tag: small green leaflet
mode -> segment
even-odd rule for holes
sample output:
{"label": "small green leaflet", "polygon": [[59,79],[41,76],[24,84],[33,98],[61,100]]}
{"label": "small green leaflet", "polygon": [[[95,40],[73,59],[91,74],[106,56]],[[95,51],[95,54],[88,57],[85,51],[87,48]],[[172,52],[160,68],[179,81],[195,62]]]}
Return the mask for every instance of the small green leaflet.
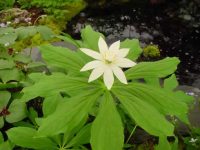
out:
{"label": "small green leaflet", "polygon": [[110,93],[109,92],[105,92],[105,94],[103,97],[102,102],[99,113],[96,118],[92,125],[91,136],[91,141],[92,149],[95,150],[122,150],[124,141],[123,128],[122,122],[119,114],[117,111],[114,101]]}
{"label": "small green leaflet", "polygon": [[158,61],[152,62],[143,62],[139,63],[135,66],[125,72],[128,79],[135,79],[150,78],[159,77],[157,78],[165,77],[170,74],[174,73],[177,68],[177,66],[179,63],[180,62],[178,58],[174,57],[170,58],[166,58]]}
{"label": "small green leaflet", "polygon": [[156,136],[163,135],[169,136],[173,135],[174,128],[172,124],[166,120],[165,116],[161,114],[158,110],[151,105],[140,99],[132,94],[129,93],[125,91],[117,90],[115,88],[114,93],[118,98],[128,113],[131,118],[136,122],[136,124],[145,130],[149,133]]}

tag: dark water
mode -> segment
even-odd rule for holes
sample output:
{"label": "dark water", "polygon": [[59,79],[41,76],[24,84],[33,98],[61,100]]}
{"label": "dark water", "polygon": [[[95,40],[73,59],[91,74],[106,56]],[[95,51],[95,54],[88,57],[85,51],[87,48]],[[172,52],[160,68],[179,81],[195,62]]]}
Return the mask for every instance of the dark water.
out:
{"label": "dark water", "polygon": [[199,79],[200,79],[200,11],[200,6],[198,2],[186,1],[188,0],[180,2],[166,3],[159,5],[151,5],[147,4],[139,5],[130,4],[114,6],[110,6],[106,8],[90,8],[84,11],[78,16],[71,21],[68,25],[68,31],[66,31],[76,38],[80,38],[80,29],[84,27],[86,24],[90,24],[94,29],[103,33],[106,35],[107,39],[110,43],[119,39],[122,40],[126,38],[138,38],[141,42],[141,46],[143,47],[151,43],[158,45],[161,50],[162,57],[169,56],[175,56],[180,57],[181,63],[177,72],[178,77],[181,84],[191,85]]}

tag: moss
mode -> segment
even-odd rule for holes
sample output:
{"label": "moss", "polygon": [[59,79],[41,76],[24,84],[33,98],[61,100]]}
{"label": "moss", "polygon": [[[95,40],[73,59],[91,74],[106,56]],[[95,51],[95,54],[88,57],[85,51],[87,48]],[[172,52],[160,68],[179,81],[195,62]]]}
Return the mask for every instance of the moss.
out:
{"label": "moss", "polygon": [[143,50],[143,56],[146,57],[152,57],[150,58],[160,57],[160,50],[158,46],[156,45],[151,44],[151,45],[146,46]]}
{"label": "moss", "polygon": [[52,16],[43,16],[45,17],[41,17],[38,22],[38,24],[47,26],[52,29],[52,31],[56,34],[60,34],[63,29],[65,29],[66,23],[67,22],[59,21],[59,24],[58,21]]}

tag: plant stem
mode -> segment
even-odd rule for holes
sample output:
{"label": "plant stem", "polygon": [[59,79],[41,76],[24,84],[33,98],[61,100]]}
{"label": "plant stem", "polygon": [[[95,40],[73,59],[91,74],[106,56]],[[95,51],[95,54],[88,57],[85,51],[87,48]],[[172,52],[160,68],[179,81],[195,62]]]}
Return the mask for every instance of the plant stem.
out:
{"label": "plant stem", "polygon": [[128,144],[129,141],[135,131],[137,127],[137,126],[136,124],[132,131],[125,143],[126,144]]}

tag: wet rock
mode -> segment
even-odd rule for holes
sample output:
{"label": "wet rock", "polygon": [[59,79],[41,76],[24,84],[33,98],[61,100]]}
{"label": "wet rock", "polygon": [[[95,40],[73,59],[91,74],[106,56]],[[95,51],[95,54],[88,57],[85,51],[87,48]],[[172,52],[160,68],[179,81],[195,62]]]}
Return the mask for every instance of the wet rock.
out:
{"label": "wet rock", "polygon": [[188,21],[192,20],[192,16],[190,15],[184,15],[183,18],[184,20]]}
{"label": "wet rock", "polygon": [[[24,49],[24,51],[22,51],[22,54],[24,54],[28,56],[31,56],[32,60],[35,61],[40,61],[42,60],[41,53],[40,54],[38,47],[37,49],[36,47],[31,49],[29,48]],[[60,42],[56,42],[52,43],[52,45],[57,46],[68,48],[72,50],[76,50],[76,47],[73,45],[67,42],[59,41]]]}
{"label": "wet rock", "polygon": [[191,85],[193,86],[200,89],[200,77],[199,75],[199,79],[195,80],[193,84]]}
{"label": "wet rock", "polygon": [[140,34],[137,32],[135,27],[133,26],[127,25],[122,33],[122,36],[126,38],[140,38]]}
{"label": "wet rock", "polygon": [[153,36],[152,37],[149,33],[145,32],[142,32],[140,38],[142,41],[148,42],[153,40],[154,39]]}

